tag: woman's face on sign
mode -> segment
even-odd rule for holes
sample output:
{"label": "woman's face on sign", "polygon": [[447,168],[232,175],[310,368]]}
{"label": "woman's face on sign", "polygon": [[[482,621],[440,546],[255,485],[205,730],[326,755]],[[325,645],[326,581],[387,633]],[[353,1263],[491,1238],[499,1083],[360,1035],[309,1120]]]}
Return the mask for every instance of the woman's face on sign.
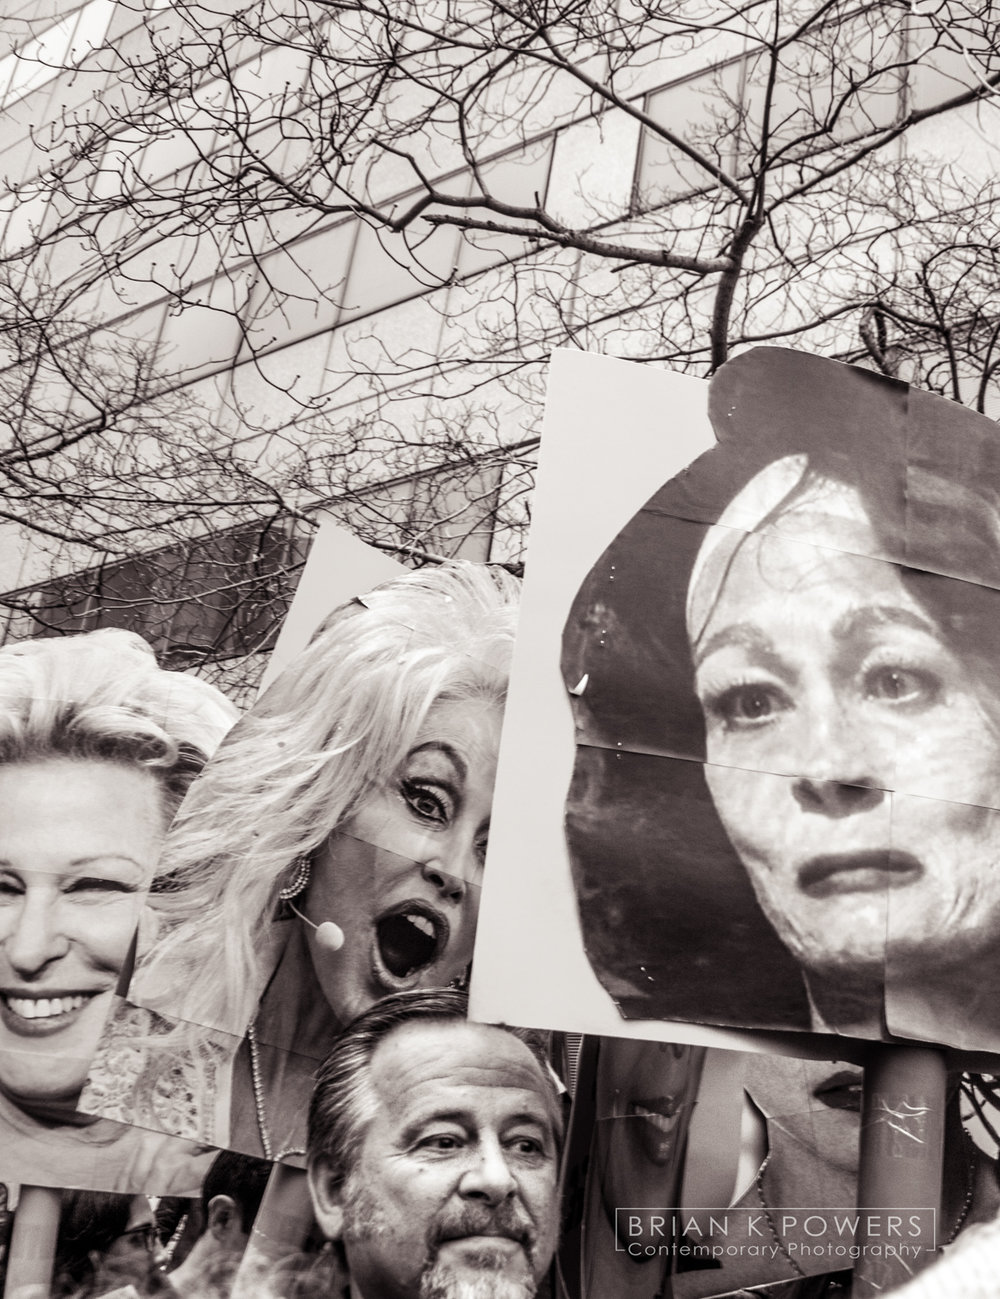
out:
{"label": "woman's face on sign", "polygon": [[616,1209],[632,1204],[674,1205],[687,1131],[696,1099],[704,1052],[698,1048],[682,1044],[606,1038],[601,1040],[596,1083],[596,1119],[591,1167],[599,1182],[606,1211],[613,1222]]}
{"label": "woman's face on sign", "polygon": [[344,931],[345,942],[338,952],[323,947],[310,927],[307,940],[316,977],[334,1013],[343,1022],[389,993],[407,989],[443,986],[463,975],[471,960],[498,755],[501,712],[493,702],[476,699],[440,702],[432,708],[398,770],[388,773],[353,818],[340,827],[317,855],[306,899],[306,914],[316,925],[331,919]]}
{"label": "woman's face on sign", "polygon": [[109,1009],[118,974],[128,952],[166,828],[161,787],[149,770],[114,762],[54,758],[0,767],[0,1089],[20,1103],[65,1102],[79,1094]]}
{"label": "woman's face on sign", "polygon": [[[982,951],[992,952],[1000,918],[1000,737],[966,664],[904,584],[897,565],[867,557],[877,545],[858,493],[849,490],[847,514],[833,519],[804,506],[785,513],[775,531],[748,535],[735,554],[694,649],[697,691],[706,724],[706,777],[720,818],[777,933],[805,967],[827,974],[849,971],[877,977],[888,959],[896,972],[962,964]],[[804,531],[830,548],[797,540]]]}

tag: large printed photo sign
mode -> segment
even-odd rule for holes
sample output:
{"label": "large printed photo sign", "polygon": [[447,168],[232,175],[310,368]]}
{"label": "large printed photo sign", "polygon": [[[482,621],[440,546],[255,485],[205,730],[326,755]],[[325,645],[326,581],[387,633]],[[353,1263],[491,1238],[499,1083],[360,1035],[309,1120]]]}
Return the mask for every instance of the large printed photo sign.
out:
{"label": "large printed photo sign", "polygon": [[[121,977],[126,979],[135,945],[146,955],[157,945],[169,901],[178,902],[176,880],[164,877],[160,853],[173,815],[240,714],[220,691],[191,674],[159,668],[152,648],[137,634],[116,628],[83,634],[8,643],[0,652],[0,797],[3,807],[0,868],[3,1005],[0,1026],[0,1182],[86,1191],[182,1195],[197,1192],[217,1153],[203,1143],[180,1139],[169,1123],[156,1133],[131,1124],[132,1114],[121,1102],[128,1075],[117,1076],[114,1114],[84,1114],[77,1107]],[[403,568],[326,521],[321,526],[279,643],[289,658],[331,608],[365,583],[388,580]]]}
{"label": "large printed photo sign", "polygon": [[153,897],[160,931],[140,946],[134,975],[103,1037],[80,1102],[87,1113],[276,1161],[304,1162],[308,1106],[316,1072],[338,1034],[354,1017],[394,991],[464,985],[471,960],[508,669],[516,624],[519,582],[507,572],[472,563],[442,562],[357,591],[321,619],[303,651],[288,660],[207,767],[170,829],[161,862],[162,889]]}
{"label": "large printed photo sign", "polygon": [[[946,1109],[939,1212],[918,1205],[898,1214],[896,1227],[866,1240],[858,1203],[863,1071],[850,1063],[696,1047],[675,1042],[585,1037],[576,1060],[563,1179],[563,1229],[558,1263],[563,1299],[643,1299],[662,1294],[675,1299],[709,1299],[767,1285],[769,1293],[841,1294],[850,1283],[850,1271],[888,1260],[902,1270],[891,1288],[926,1264],[930,1253],[920,1231],[929,1226],[937,1243],[952,1242],[971,1225],[993,1219],[998,1209],[994,1148],[980,1149],[964,1128],[957,1090],[950,1091]],[[799,1288],[803,1277],[826,1276],[829,1284]]]}
{"label": "large printed photo sign", "polygon": [[149,645],[130,631],[108,629],[62,638],[43,638],[6,645],[0,652],[0,980],[0,1181],[51,1187],[178,1194],[196,1190],[212,1157],[187,1143],[80,1116],[76,1104],[137,928],[147,935],[155,922],[146,901],[168,824],[184,795],[239,715],[220,691],[190,674],[161,669]]}
{"label": "large printed photo sign", "polygon": [[[546,970],[522,968],[516,981],[558,984],[549,1021],[613,1031],[592,985],[580,996],[551,957],[553,943],[581,941],[592,970],[623,1018],[826,1032],[867,1039],[913,1039],[984,1051],[1000,1050],[995,935],[1000,917],[1000,719],[994,682],[1000,623],[1000,446],[992,420],[854,366],[767,347],[733,359],[694,397],[693,381],[587,358],[561,358],[554,368],[546,427],[546,471],[571,459],[551,444],[572,439],[577,512],[583,516],[628,460],[631,479],[602,534],[582,527],[584,560],[557,549],[541,522],[559,485],[551,473],[540,485],[522,633],[531,638],[534,568],[546,593],[545,630],[516,664],[476,974],[474,1012],[518,1020],[527,1004],[497,985],[498,934],[509,930],[508,905],[528,859],[536,890],[573,888],[574,911],[558,900],[538,949],[548,956]],[[545,793],[564,802],[567,854],[521,840],[506,820],[516,800],[521,825],[530,824],[514,767],[537,749],[518,728],[522,675],[551,673],[556,655],[576,734],[571,773],[566,768],[565,721],[556,722],[561,769]],[[599,459],[588,454],[598,440],[578,419],[586,397],[615,382],[619,420]],[[673,457],[649,444],[683,433],[678,416],[706,403],[713,440]],[[653,386],[659,386],[659,428],[649,419]],[[649,467],[640,496],[634,456]],[[630,386],[645,403],[632,423]]]}

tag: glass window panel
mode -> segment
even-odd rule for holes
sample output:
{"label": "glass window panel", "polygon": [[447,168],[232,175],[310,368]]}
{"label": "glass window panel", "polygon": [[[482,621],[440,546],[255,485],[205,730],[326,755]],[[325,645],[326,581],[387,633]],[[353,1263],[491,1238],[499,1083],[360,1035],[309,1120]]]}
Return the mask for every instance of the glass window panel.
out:
{"label": "glass window panel", "polygon": [[[653,93],[646,100],[646,114],[683,140],[713,165],[728,171],[733,170],[736,154],[736,134],[740,113],[741,66],[737,63],[732,63]],[[711,172],[671,143],[647,129],[642,134],[637,180],[637,199],[641,208],[653,207],[676,196],[709,188],[715,185]]]}
{"label": "glass window panel", "polygon": [[183,376],[187,381],[214,368],[230,363],[238,352],[242,338],[239,319],[246,304],[240,301],[241,291],[239,284],[225,278],[215,282],[204,296],[207,300],[199,304],[168,307],[159,341],[158,366],[163,376]]}
{"label": "glass window panel", "polygon": [[491,540],[495,529],[501,466],[492,464],[484,467],[467,468],[459,473],[447,471],[414,481],[410,523],[416,535],[415,544],[436,554],[484,563],[490,556]]}
{"label": "glass window panel", "polygon": [[[401,235],[374,229],[363,222],[359,223],[357,240],[353,253],[342,305],[341,320],[349,320],[418,295],[447,281],[454,274],[457,254],[458,231],[450,226],[433,229],[418,220],[412,229]],[[403,212],[411,199],[402,199],[397,208]]]}
{"label": "glass window panel", "polygon": [[901,107],[903,34],[895,18],[868,7],[834,26],[819,27],[783,49],[776,70],[768,53],[750,55],[746,64],[745,119],[741,128],[740,151],[741,170],[755,165],[760,155],[768,82],[775,73],[768,127],[768,154],[781,150],[790,158],[804,157],[893,124]]}
{"label": "glass window panel", "polygon": [[[514,152],[506,154],[483,165],[480,170],[483,191],[490,196],[509,204],[531,208],[546,201],[554,137],[549,136]],[[458,275],[464,276],[522,256],[533,247],[517,236],[474,230],[461,239],[458,255]],[[475,218],[489,220],[493,216],[488,210],[472,208],[469,214]],[[516,221],[498,215],[495,220],[516,225]],[[461,193],[457,180],[448,187]],[[474,192],[476,183],[471,177],[469,183]]]}
{"label": "glass window panel", "polygon": [[75,61],[81,60],[92,50],[99,47],[105,38],[115,6],[113,0],[93,0],[80,11],[79,18],[69,51]]}
{"label": "glass window panel", "polygon": [[258,351],[332,327],[337,321],[352,246],[356,232],[356,222],[343,222],[278,249],[259,259],[248,319],[248,341],[251,348]]}

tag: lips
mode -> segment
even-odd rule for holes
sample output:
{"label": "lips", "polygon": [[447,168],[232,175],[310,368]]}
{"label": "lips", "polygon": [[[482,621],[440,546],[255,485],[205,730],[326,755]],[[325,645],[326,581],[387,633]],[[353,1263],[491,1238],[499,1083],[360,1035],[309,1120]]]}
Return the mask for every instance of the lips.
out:
{"label": "lips", "polygon": [[522,1247],[526,1245],[526,1237],[524,1232],[496,1228],[489,1226],[477,1230],[448,1232],[439,1237],[439,1243],[446,1243],[458,1240],[462,1241],[486,1239],[493,1240],[508,1240]]}
{"label": "lips", "polygon": [[60,1031],[76,1021],[80,1014],[98,993],[94,991],[53,993],[47,996],[29,995],[10,990],[0,992],[0,1017],[7,1028],[24,1036],[41,1036]]}
{"label": "lips", "polygon": [[377,918],[375,926],[376,970],[382,981],[392,988],[407,985],[421,973],[436,963],[446,950],[450,935],[448,920],[437,910],[422,901],[408,900],[385,912]]}
{"label": "lips", "polygon": [[888,850],[820,855],[809,860],[798,871],[798,885],[801,891],[814,898],[821,898],[843,893],[872,892],[909,885],[917,881],[925,872],[922,864],[914,855]]}
{"label": "lips", "polygon": [[535,1237],[533,1226],[518,1206],[510,1201],[502,1201],[494,1210],[469,1208],[455,1216],[438,1224],[431,1242],[435,1248],[454,1241],[474,1243],[479,1240],[510,1241],[529,1255],[534,1245]]}
{"label": "lips", "polygon": [[667,1163],[676,1152],[677,1142],[676,1136],[681,1114],[682,1106],[678,1098],[667,1096],[630,1101],[625,1112],[628,1117],[641,1120],[640,1124],[632,1127],[638,1136],[643,1150],[650,1162],[661,1166]]}
{"label": "lips", "polygon": [[826,1079],[813,1089],[813,1095],[823,1104],[830,1108],[860,1112],[863,1076],[859,1070],[841,1070]]}

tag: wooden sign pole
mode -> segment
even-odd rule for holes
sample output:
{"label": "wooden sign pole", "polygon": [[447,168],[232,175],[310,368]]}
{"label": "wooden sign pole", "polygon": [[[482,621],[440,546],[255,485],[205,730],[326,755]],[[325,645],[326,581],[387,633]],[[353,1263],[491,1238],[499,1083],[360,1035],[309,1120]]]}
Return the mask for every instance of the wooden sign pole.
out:
{"label": "wooden sign pole", "polygon": [[860,1256],[855,1266],[853,1295],[858,1299],[869,1299],[897,1287],[933,1260],[940,1243],[938,1236],[941,1214],[947,1074],[943,1054],[932,1047],[873,1044],[865,1059],[858,1191]]}
{"label": "wooden sign pole", "polygon": [[13,1223],[4,1294],[6,1299],[49,1299],[61,1207],[61,1191],[55,1188],[22,1186]]}

